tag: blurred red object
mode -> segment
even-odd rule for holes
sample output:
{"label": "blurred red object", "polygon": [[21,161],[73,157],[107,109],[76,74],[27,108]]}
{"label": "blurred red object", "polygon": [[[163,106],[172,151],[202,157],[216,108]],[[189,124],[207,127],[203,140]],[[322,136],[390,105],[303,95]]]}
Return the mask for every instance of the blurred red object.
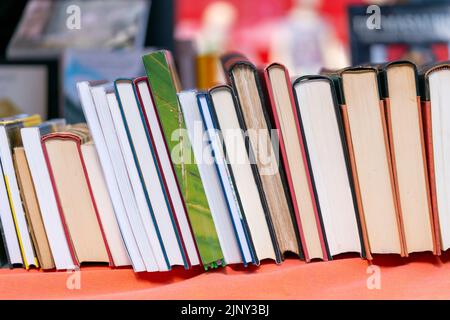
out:
{"label": "blurred red object", "polygon": [[[281,17],[287,14],[290,9],[296,4],[296,0],[227,0],[227,2],[233,5],[236,9],[238,13],[237,22],[236,26],[240,28],[244,28],[267,19],[272,19]],[[337,36],[345,43],[347,43],[347,13],[346,9],[349,4],[362,4],[363,0],[338,0],[328,1],[322,0],[319,8],[322,15],[328,22],[334,26]],[[193,24],[200,24],[203,11],[206,7],[217,0],[176,0],[176,22],[187,21]]]}

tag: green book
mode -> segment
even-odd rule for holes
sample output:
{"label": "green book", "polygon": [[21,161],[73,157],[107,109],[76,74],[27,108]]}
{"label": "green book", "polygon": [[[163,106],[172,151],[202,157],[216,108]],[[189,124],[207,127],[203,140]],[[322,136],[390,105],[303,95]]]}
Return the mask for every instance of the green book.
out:
{"label": "green book", "polygon": [[205,269],[225,264],[218,237],[197,165],[188,136],[182,112],[177,97],[178,81],[169,51],[161,50],[143,56],[143,60],[158,116],[169,152],[172,158],[172,162],[184,201],[199,253]]}

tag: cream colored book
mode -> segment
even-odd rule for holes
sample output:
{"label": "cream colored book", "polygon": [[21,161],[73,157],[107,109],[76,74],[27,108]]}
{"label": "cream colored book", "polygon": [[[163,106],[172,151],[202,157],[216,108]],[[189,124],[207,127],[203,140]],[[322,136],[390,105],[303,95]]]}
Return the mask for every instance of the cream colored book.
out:
{"label": "cream colored book", "polygon": [[365,255],[359,234],[358,215],[356,200],[349,174],[349,164],[347,160],[345,137],[341,126],[342,122],[338,108],[331,80],[327,77],[317,76],[305,76],[295,80],[293,85],[296,95],[298,110],[300,116],[313,177],[328,247],[331,256],[348,252],[359,252],[361,256]]}
{"label": "cream colored book", "polygon": [[218,127],[223,137],[223,143],[226,150],[226,156],[228,160],[230,172],[233,178],[236,189],[236,194],[240,195],[240,200],[247,225],[250,231],[251,237],[257,260],[257,262],[266,259],[270,259],[277,260],[275,248],[276,243],[271,235],[271,227],[266,215],[256,180],[256,176],[252,169],[246,150],[244,137],[241,128],[231,88],[227,86],[219,86],[210,90],[211,97],[215,112]]}
{"label": "cream colored book", "polygon": [[348,68],[340,72],[343,98],[342,105],[343,122],[345,127],[358,203],[362,226],[364,242],[367,249],[367,256],[371,259],[371,253],[393,253],[405,255],[401,217],[398,209],[387,132],[384,106],[378,86],[378,71],[374,68]]}
{"label": "cream colored book", "polygon": [[81,150],[87,173],[91,186],[94,199],[97,206],[98,212],[112,258],[115,267],[126,266],[132,265],[131,264],[129,257],[121,235],[120,230],[115,215],[111,199],[107,189],[106,183],[95,146],[92,141],[81,145]]}
{"label": "cream colored book", "polygon": [[447,62],[442,62],[427,66],[420,71],[421,82],[423,85],[421,93],[422,97],[421,107],[422,109],[427,159],[427,165],[428,169],[434,233],[435,237],[435,250],[437,254],[450,249],[450,148],[448,147],[450,144],[450,110],[448,107],[450,103],[450,90],[448,89],[450,82],[450,64]]}
{"label": "cream colored book", "polygon": [[55,264],[53,258],[42,218],[40,209],[30,170],[28,164],[24,148],[22,147],[16,147],[13,152],[13,156],[16,174],[24,208],[25,214],[34,246],[35,251],[37,255],[39,263],[42,269],[46,270],[55,268]]}
{"label": "cream colored book", "polygon": [[87,176],[84,162],[80,151],[81,145],[89,141],[88,131],[79,127],[49,134],[42,137],[43,148],[61,216],[65,227],[66,235],[71,241],[75,257],[78,263],[89,262],[100,262],[113,264],[110,260],[106,239],[103,232],[97,208],[94,199],[90,183]]}
{"label": "cream colored book", "polygon": [[417,73],[415,65],[409,62],[399,61],[382,66],[380,73],[386,111],[392,162],[398,202],[399,211],[401,215],[405,240],[405,251],[408,253],[424,251],[435,251],[432,219],[431,204],[427,174],[427,168],[422,121],[422,113],[417,81]]}

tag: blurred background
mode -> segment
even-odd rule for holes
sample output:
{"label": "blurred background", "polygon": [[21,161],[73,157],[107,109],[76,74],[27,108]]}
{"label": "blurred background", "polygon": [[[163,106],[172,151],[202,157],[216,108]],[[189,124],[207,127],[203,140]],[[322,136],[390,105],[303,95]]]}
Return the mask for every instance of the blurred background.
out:
{"label": "blurred background", "polygon": [[263,67],[271,62],[281,62],[287,66],[292,76],[317,73],[322,69],[338,69],[352,64],[377,63],[401,59],[411,60],[419,64],[448,59],[450,38],[450,1],[435,1],[293,0],[82,0],[0,0],[0,117],[20,113],[39,113],[45,118],[66,117],[69,123],[83,120],[75,85],[78,80],[113,80],[119,77],[136,77],[144,74],[141,57],[145,53],[162,47],[172,51],[184,89],[206,89],[225,80],[217,58],[223,53],[229,51],[241,51],[258,66]]}

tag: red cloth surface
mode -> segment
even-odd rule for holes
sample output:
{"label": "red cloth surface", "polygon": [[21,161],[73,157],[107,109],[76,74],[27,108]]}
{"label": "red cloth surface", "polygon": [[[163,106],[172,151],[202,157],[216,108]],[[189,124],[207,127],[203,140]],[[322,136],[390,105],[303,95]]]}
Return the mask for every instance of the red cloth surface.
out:
{"label": "red cloth surface", "polygon": [[437,257],[427,253],[413,255],[406,259],[388,255],[375,257],[374,264],[380,267],[380,289],[368,289],[366,280],[374,274],[367,273],[368,262],[355,257],[335,259],[329,262],[315,262],[307,264],[296,259],[290,258],[280,265],[265,263],[259,267],[226,267],[203,273],[200,268],[188,271],[178,268],[166,273],[148,273],[136,274],[130,269],[110,269],[106,267],[82,267],[80,274],[80,289],[69,290],[66,285],[67,280],[72,274],[65,272],[45,272],[36,270],[4,269],[0,270],[0,299],[7,299],[392,299],[439,299],[450,298],[450,255]]}

